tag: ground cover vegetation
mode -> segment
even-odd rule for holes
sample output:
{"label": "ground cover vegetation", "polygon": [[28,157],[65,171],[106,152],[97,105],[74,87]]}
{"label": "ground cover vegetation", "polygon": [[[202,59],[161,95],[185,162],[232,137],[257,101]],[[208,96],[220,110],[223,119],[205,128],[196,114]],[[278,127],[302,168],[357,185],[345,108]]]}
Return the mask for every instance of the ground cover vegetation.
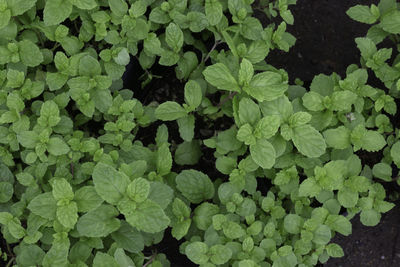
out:
{"label": "ground cover vegetation", "polygon": [[[0,0],[0,221],[3,243],[1,256],[7,266],[174,266],[174,258],[154,248],[168,235],[172,236],[170,242],[178,243],[181,256],[200,266],[267,267],[313,266],[344,255],[341,246],[330,242],[335,234],[350,235],[352,231],[350,220],[358,213],[364,226],[378,225],[382,214],[395,206],[388,201],[384,185],[399,181],[400,147],[397,113],[397,100],[400,96],[400,5],[394,0],[381,0],[378,5],[351,7],[346,14],[360,23],[371,24],[368,34],[355,40],[360,51],[360,64],[348,66],[345,78],[335,73],[317,75],[307,89],[299,79],[291,85],[287,72],[268,64],[268,53],[276,48],[287,52],[295,44],[296,38],[286,30],[286,26],[295,23],[290,8],[296,0],[227,0]],[[362,156],[371,154],[382,160],[371,165]],[[272,22],[267,26],[254,16],[256,11]],[[386,39],[394,42],[391,48],[381,45]],[[371,79],[378,81],[382,86],[371,86]],[[128,88],[125,81],[129,80],[136,85]]]}

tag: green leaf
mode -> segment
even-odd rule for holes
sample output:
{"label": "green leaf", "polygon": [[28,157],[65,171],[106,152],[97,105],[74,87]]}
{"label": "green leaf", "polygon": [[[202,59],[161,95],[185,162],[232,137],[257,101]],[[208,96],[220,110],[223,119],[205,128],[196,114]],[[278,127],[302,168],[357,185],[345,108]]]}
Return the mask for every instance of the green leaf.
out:
{"label": "green leaf", "polygon": [[126,222],[122,220],[121,225],[121,227],[116,231],[112,233],[111,234],[112,239],[116,241],[117,245],[127,251],[133,253],[137,253],[141,252],[144,248],[144,240],[142,234],[137,230]]}
{"label": "green leaf", "polygon": [[20,58],[22,63],[29,67],[35,67],[39,65],[43,62],[44,59],[42,54],[38,46],[32,42],[28,40],[24,40],[20,42],[19,41],[18,47],[19,45],[19,50]]}
{"label": "green leaf", "polygon": [[127,14],[128,10],[128,4],[123,0],[108,0],[109,5],[111,10],[113,14],[119,17],[122,17]]}
{"label": "green leaf", "polygon": [[172,166],[172,157],[171,153],[169,149],[169,145],[167,143],[163,143],[159,148],[157,152],[157,162],[156,160],[157,173],[160,175],[166,175],[170,173]]}
{"label": "green leaf", "polygon": [[77,221],[78,217],[78,210],[77,206],[75,202],[72,201],[68,203],[69,204],[58,206],[57,208],[56,215],[59,222],[65,227],[71,229],[73,229]]}
{"label": "green leaf", "polygon": [[38,134],[33,131],[21,131],[17,136],[18,142],[23,146],[27,148],[35,148],[35,147],[39,140],[39,138]]}
{"label": "green leaf", "polygon": [[205,3],[205,13],[208,21],[211,26],[217,25],[220,21],[222,19],[223,13],[222,7],[221,3],[217,0],[206,0]]}
{"label": "green leaf", "polygon": [[191,219],[185,219],[184,221],[180,221],[172,226],[172,228],[171,233],[174,238],[178,240],[182,239],[187,234],[189,229],[191,225]]}
{"label": "green leaf", "polygon": [[170,23],[166,28],[165,32],[166,38],[165,36],[165,40],[170,48],[176,53],[180,51],[183,45],[184,40],[183,35],[183,33],[179,26],[174,23]]}
{"label": "green leaf", "polygon": [[120,267],[116,260],[110,255],[105,253],[99,252],[97,252],[95,257],[94,258],[93,263],[93,267]]}
{"label": "green leaf", "polygon": [[351,105],[354,104],[358,96],[354,93],[349,91],[341,91],[337,92],[334,92],[331,96],[332,106],[332,110],[341,111],[351,110]]}
{"label": "green leaf", "polygon": [[265,139],[259,139],[254,145],[250,145],[250,152],[251,156],[255,163],[256,163],[261,167],[264,169],[268,169],[272,168],[275,163],[276,153],[274,148],[272,144]]}
{"label": "green leaf", "polygon": [[142,202],[146,200],[149,194],[150,190],[150,184],[146,179],[142,178],[137,178],[134,180],[129,184],[126,192],[127,192],[128,197],[130,197],[133,201],[138,202]]}
{"label": "green leaf", "polygon": [[0,182],[0,203],[5,203],[9,201],[12,197],[14,192],[14,189],[12,184],[8,182]]}
{"label": "green leaf", "polygon": [[379,25],[386,31],[393,34],[399,34],[400,32],[400,11],[396,10],[384,15],[381,19],[381,21]]}
{"label": "green leaf", "polygon": [[185,170],[176,176],[176,180],[177,188],[189,201],[196,204],[208,199],[211,199],[214,195],[214,186],[212,182],[209,177],[201,172],[194,170]]}
{"label": "green leaf", "polygon": [[337,244],[333,243],[326,245],[326,250],[329,256],[335,258],[340,258],[344,256],[344,254],[343,249]]}
{"label": "green leaf", "polygon": [[113,206],[109,205],[102,205],[95,209],[92,210],[80,217],[77,223],[76,228],[80,235],[88,237],[105,237],[112,233],[120,228],[120,221],[115,217],[119,215],[119,212]]}
{"label": "green leaf", "polygon": [[56,208],[57,210],[56,201],[51,192],[49,192],[38,195],[30,201],[27,208],[34,214],[50,220],[54,220],[56,217]]}
{"label": "green leaf", "polygon": [[362,210],[360,214],[360,220],[364,226],[375,226],[379,223],[381,218],[381,214],[378,212],[374,210],[370,209],[366,210]]}
{"label": "green leaf", "polygon": [[221,90],[233,91],[240,92],[240,89],[238,83],[232,75],[230,71],[227,66],[222,63],[217,63],[215,64],[207,67],[203,72],[203,74],[207,82]]}
{"label": "green leaf", "polygon": [[306,124],[311,121],[312,115],[306,112],[301,111],[293,114],[289,117],[289,123],[290,127],[295,127],[300,126]]}
{"label": "green leaf", "polygon": [[84,76],[93,77],[101,74],[101,67],[99,63],[96,59],[89,55],[82,57],[79,62],[79,75]]}
{"label": "green leaf", "polygon": [[183,140],[187,142],[191,142],[194,137],[195,123],[195,118],[193,115],[189,115],[189,116],[184,117],[177,120],[180,135]]}
{"label": "green leaf", "polygon": [[25,234],[25,230],[21,225],[21,223],[19,219],[17,218],[13,218],[15,219],[9,220],[7,226],[8,230],[13,237],[17,239],[20,239],[24,237],[26,233]]}
{"label": "green leaf", "polygon": [[243,36],[248,39],[253,40],[257,40],[261,39],[260,31],[261,33],[263,30],[263,28],[259,19],[252,17],[250,17],[250,16],[245,18],[241,25],[240,31]]}
{"label": "green leaf", "polygon": [[315,230],[313,240],[312,240],[315,244],[319,245],[323,245],[327,244],[330,240],[332,236],[331,234],[331,230],[328,226],[324,225],[319,225],[317,229]]}
{"label": "green leaf", "polygon": [[69,2],[71,1],[57,0],[49,0],[45,2],[44,13],[43,19],[46,25],[50,26],[51,25],[55,25],[59,24],[68,18],[72,12],[73,5]]}
{"label": "green leaf", "polygon": [[347,236],[351,234],[352,232],[352,225],[350,221],[345,217],[341,215],[328,215],[327,220],[326,218],[325,224],[331,228],[332,230],[337,232],[345,236]]}
{"label": "green leaf", "polygon": [[186,111],[182,106],[175,102],[171,101],[168,101],[161,104],[156,108],[155,112],[155,116],[159,119],[165,121],[172,121],[187,116],[187,112]]}
{"label": "green leaf", "polygon": [[[9,25],[9,22],[11,18],[11,11],[8,9],[7,9],[3,11],[0,11],[0,29],[2,29]],[[1,63],[4,60],[0,60]],[[6,54],[8,52],[7,50]],[[2,54],[1,51],[0,54]]]}
{"label": "green leaf", "polygon": [[196,109],[201,104],[203,95],[202,96],[202,91],[200,86],[197,82],[193,80],[189,80],[185,85],[184,92],[185,101],[192,109]]}
{"label": "green leaf", "polygon": [[198,264],[204,264],[208,262],[209,258],[207,254],[208,250],[208,246],[204,243],[202,242],[196,241],[188,244],[185,249],[185,253],[186,255],[193,263]]}
{"label": "green leaf", "polygon": [[359,197],[358,192],[355,192],[347,188],[342,188],[344,189],[339,190],[337,197],[339,202],[342,206],[346,208],[350,208],[355,207],[358,201]]}
{"label": "green leaf", "polygon": [[98,163],[95,167],[93,171],[93,181],[96,191],[100,196],[103,199],[107,202],[111,204],[116,204],[119,200],[123,198],[127,187],[130,182],[129,178],[123,173],[116,170],[111,166],[102,163]]}
{"label": "green leaf", "polygon": [[85,10],[89,10],[93,9],[98,6],[96,0],[72,0],[70,1],[74,4],[73,5],[81,9]]}
{"label": "green leaf", "polygon": [[57,137],[53,137],[51,138],[50,138],[48,143],[47,144],[47,150],[48,150],[50,154],[57,156],[63,155],[68,153],[70,150],[69,146],[65,143],[65,141]]}
{"label": "green leaf", "polygon": [[37,1],[38,0],[9,0],[8,2],[7,0],[8,6],[12,13],[12,16],[18,16],[23,14],[33,7],[34,7]]}
{"label": "green leaf", "polygon": [[386,163],[381,162],[374,165],[372,170],[372,174],[376,177],[388,182],[391,182],[392,180],[392,169],[390,165]]}
{"label": "green leaf", "polygon": [[248,85],[251,81],[254,75],[254,69],[252,63],[248,60],[244,58],[243,57],[241,64],[240,63],[239,76],[239,84],[242,85]]}
{"label": "green leaf", "polygon": [[239,128],[236,138],[240,141],[243,142],[247,145],[253,145],[256,143],[256,139],[254,135],[253,134],[253,129],[250,124],[247,123],[243,125]]}
{"label": "green leaf", "polygon": [[372,40],[368,38],[359,37],[355,39],[357,46],[361,53],[362,58],[363,58],[366,60],[372,57],[377,51],[377,49],[375,44]]}
{"label": "green leaf", "polygon": [[66,84],[68,80],[68,76],[64,74],[59,73],[55,73],[47,72],[46,75],[46,83],[51,91],[59,90],[60,89]]}
{"label": "green leaf", "polygon": [[318,195],[321,190],[321,188],[316,182],[314,178],[307,178],[300,184],[299,191],[299,196],[305,196],[314,197]]}
{"label": "green leaf", "polygon": [[374,131],[368,130],[363,136],[361,141],[362,143],[362,148],[367,151],[372,152],[378,151],[382,149],[386,144],[386,140],[385,139],[381,134],[376,131]]}
{"label": "green leaf", "polygon": [[152,182],[150,188],[150,192],[148,198],[160,206],[162,209],[166,209],[172,200],[174,194],[174,190],[172,190],[172,188],[166,184],[161,182]]}
{"label": "green leaf", "polygon": [[60,121],[60,111],[58,106],[54,101],[50,100],[43,103],[40,110],[40,116],[38,120],[38,124],[45,127],[48,126],[53,127],[57,125]]}
{"label": "green leaf", "polygon": [[92,186],[84,186],[80,188],[75,192],[74,200],[77,204],[78,210],[80,212],[87,212],[94,209],[98,207],[102,204],[103,200],[97,193],[94,187]]}
{"label": "green leaf", "polygon": [[184,142],[178,145],[178,146],[175,152],[174,159],[177,164],[182,165],[193,165],[197,164],[202,154],[200,146],[198,140],[193,140],[190,142]]}
{"label": "green leaf", "polygon": [[379,16],[377,17],[371,12],[369,7],[364,5],[356,5],[347,10],[346,13],[352,19],[362,23],[371,24],[375,23]]}
{"label": "green leaf", "polygon": [[260,110],[257,104],[252,100],[249,98],[245,97],[240,100],[239,105],[239,116],[240,122],[241,124],[245,124],[247,123],[251,125],[255,125],[255,123],[259,121],[261,116]]}
{"label": "green leaf", "polygon": [[284,221],[284,228],[288,233],[292,234],[296,234],[300,233],[301,227],[303,223],[303,220],[299,215],[295,214],[289,214],[285,216]]}
{"label": "green leaf", "polygon": [[55,200],[71,200],[74,198],[74,194],[71,186],[67,180],[63,178],[55,178],[52,182],[52,193]]}
{"label": "green leaf", "polygon": [[150,200],[146,200],[139,204],[138,203],[136,210],[127,216],[126,217],[127,222],[141,231],[149,233],[156,233],[161,231],[167,228],[170,222],[169,218],[166,215],[160,206],[154,202]]}
{"label": "green leaf", "polygon": [[350,130],[343,126],[339,126],[338,128],[326,130],[323,134],[326,142],[329,147],[332,147],[336,149],[345,149],[349,147],[351,145],[350,140]]}
{"label": "green leaf", "polygon": [[293,128],[293,137],[292,139],[294,144],[299,151],[299,152],[308,157],[313,158],[319,157],[325,153],[326,145],[325,141],[321,134],[310,125],[302,125],[297,127]]}
{"label": "green leaf", "polygon": [[398,167],[400,167],[400,142],[398,141],[392,145],[390,152],[390,156],[392,157],[393,161],[396,165]]}
{"label": "green leaf", "polygon": [[284,81],[282,75],[275,72],[267,71],[255,75],[252,79],[248,86],[243,86],[243,90],[256,99],[261,102],[264,101],[271,101],[280,97],[284,95],[284,93],[288,88],[287,81]]}
{"label": "green leaf", "polygon": [[221,265],[227,263],[231,258],[233,253],[232,252],[228,247],[220,244],[215,244],[217,245],[213,245],[209,250],[209,254],[211,254],[210,261],[211,259],[211,262],[217,265]]}

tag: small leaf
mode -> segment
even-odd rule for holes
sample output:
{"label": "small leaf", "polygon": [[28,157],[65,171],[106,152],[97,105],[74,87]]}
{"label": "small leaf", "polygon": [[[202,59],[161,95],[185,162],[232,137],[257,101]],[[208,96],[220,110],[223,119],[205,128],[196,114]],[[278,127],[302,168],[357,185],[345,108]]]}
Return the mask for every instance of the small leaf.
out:
{"label": "small leaf", "polygon": [[180,118],[185,117],[187,114],[186,110],[180,105],[177,103],[172,101],[168,101],[161,104],[156,108],[155,112],[155,116],[159,119],[165,121],[169,121],[176,120]]}
{"label": "small leaf", "polygon": [[222,63],[217,63],[215,64],[207,67],[203,72],[203,74],[207,82],[221,90],[233,91],[240,92],[240,89],[238,83],[232,75],[230,71],[227,66],[226,66]]}
{"label": "small leaf", "polygon": [[190,201],[193,203],[199,203],[205,200],[210,199],[214,196],[214,186],[212,182],[209,177],[201,172],[194,170],[185,170],[176,176],[176,182],[178,190]]}

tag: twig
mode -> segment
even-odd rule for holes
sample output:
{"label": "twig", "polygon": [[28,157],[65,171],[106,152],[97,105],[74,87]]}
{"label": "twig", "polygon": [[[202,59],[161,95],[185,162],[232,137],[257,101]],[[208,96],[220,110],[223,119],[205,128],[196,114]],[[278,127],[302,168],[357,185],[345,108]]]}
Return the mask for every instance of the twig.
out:
{"label": "twig", "polygon": [[15,260],[15,256],[14,258],[13,256],[7,264],[6,267],[10,267],[14,261]]}
{"label": "twig", "polygon": [[156,253],[152,255],[151,258],[141,267],[145,267],[151,264],[154,260],[157,255],[157,253]]}
{"label": "twig", "polygon": [[220,107],[224,104],[229,100],[233,99],[233,97],[239,92],[233,92],[229,94],[228,97],[227,97],[218,104],[217,106]]}
{"label": "twig", "polygon": [[218,40],[217,42],[216,40],[213,46],[206,56],[202,61],[202,62],[206,62],[209,58],[211,54],[211,52],[213,52],[216,48],[218,45],[222,43],[221,40]]}

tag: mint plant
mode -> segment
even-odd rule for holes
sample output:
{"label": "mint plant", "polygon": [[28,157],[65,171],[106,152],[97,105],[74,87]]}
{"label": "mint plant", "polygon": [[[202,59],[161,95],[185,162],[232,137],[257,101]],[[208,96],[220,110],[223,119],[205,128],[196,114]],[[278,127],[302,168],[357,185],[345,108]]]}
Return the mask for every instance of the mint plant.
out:
{"label": "mint plant", "polygon": [[[67,0],[0,0],[0,178],[0,221],[2,237],[8,246],[0,251],[1,258],[10,266],[170,266],[169,255],[150,249],[162,241],[168,230],[180,245],[180,253],[199,266],[267,267],[313,266],[344,254],[340,246],[330,242],[336,233],[350,236],[352,229],[350,221],[357,213],[364,225],[373,226],[379,223],[382,214],[395,206],[387,200],[383,183],[393,181],[392,168],[400,167],[400,144],[395,122],[400,75],[398,51],[376,47],[387,37],[398,43],[400,8],[394,0],[382,0],[378,6],[356,6],[348,10],[348,15],[359,22],[373,24],[366,36],[355,39],[361,54],[360,66],[350,65],[344,78],[335,73],[316,75],[309,88],[290,84],[287,71],[271,66],[265,59],[273,48],[287,52],[295,43],[295,37],[285,30],[287,25],[295,23],[289,8],[297,1],[207,0],[87,0],[83,1]],[[141,92],[152,89],[155,80],[169,81],[155,72],[160,67],[171,68],[179,84],[169,88],[175,92],[162,101],[140,99]],[[121,78],[132,62],[138,62],[140,88],[126,88]],[[372,166],[365,162],[360,152],[382,152],[382,158]],[[277,22],[264,26],[254,14],[255,9]],[[368,70],[380,80],[385,87],[372,86],[368,82]],[[211,162],[212,168],[204,168],[206,161]]]}

